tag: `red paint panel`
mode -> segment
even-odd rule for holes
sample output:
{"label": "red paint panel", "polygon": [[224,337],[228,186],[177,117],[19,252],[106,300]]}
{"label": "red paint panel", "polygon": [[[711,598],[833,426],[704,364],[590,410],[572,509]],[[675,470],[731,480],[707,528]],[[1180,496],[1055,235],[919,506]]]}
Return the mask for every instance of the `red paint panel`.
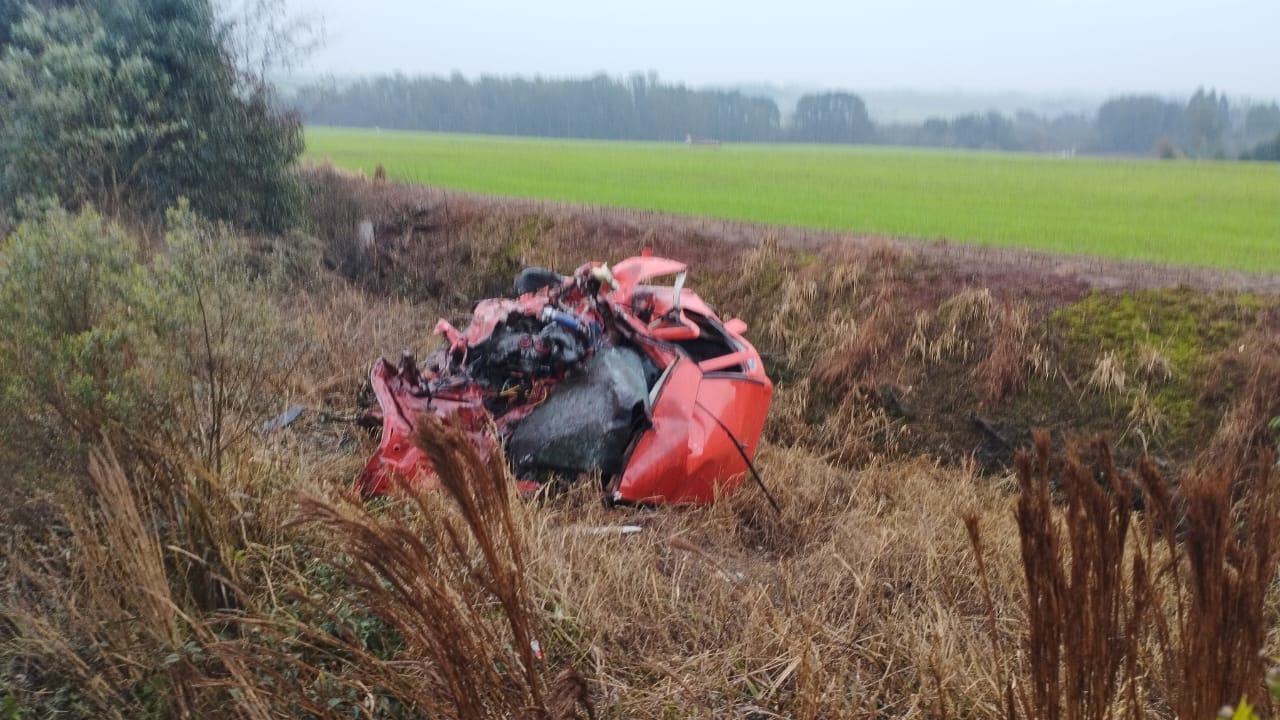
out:
{"label": "red paint panel", "polygon": [[707,503],[726,493],[736,491],[745,479],[746,465],[730,433],[747,445],[744,449],[748,457],[754,456],[772,392],[771,383],[738,376],[705,376],[695,363],[685,358],[678,361],[660,392],[652,411],[652,426],[639,440],[614,493],[613,500],[637,503]]}
{"label": "red paint panel", "polygon": [[637,444],[617,485],[613,499],[630,502],[670,502],[684,482],[690,446],[700,446],[703,442],[690,436],[698,429],[692,421],[697,398],[697,391],[702,375],[693,362],[681,357],[670,370],[661,387],[651,412],[652,427],[645,431]]}

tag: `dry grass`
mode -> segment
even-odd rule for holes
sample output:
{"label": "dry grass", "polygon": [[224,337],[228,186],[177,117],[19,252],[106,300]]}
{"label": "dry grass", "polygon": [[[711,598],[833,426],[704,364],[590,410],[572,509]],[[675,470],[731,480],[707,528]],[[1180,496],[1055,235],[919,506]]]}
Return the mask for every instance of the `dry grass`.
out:
{"label": "dry grass", "polygon": [[[1072,454],[1068,456],[1060,479],[1067,498],[1064,518],[1054,511],[1050,493],[1051,468],[1048,435],[1037,435],[1035,459],[1024,453],[1018,459],[1020,494],[1017,513],[1028,597],[1029,624],[1027,640],[1030,693],[1018,698],[1026,717],[1062,717],[1082,720],[1112,717],[1122,699],[1116,689],[1126,660],[1136,658],[1138,639],[1134,631],[1147,611],[1148,589],[1126,583],[1126,554],[1131,515],[1132,480],[1128,475],[1116,472],[1104,445],[1099,451],[1097,475],[1111,484],[1110,491]],[[1138,556],[1132,569],[1134,580],[1145,578],[1147,557]],[[1143,712],[1142,704],[1132,703],[1124,710],[1130,717]]]}
{"label": "dry grass", "polygon": [[1054,374],[1047,353],[1033,329],[1030,308],[1025,302],[997,302],[988,289],[968,288],[940,303],[935,312],[921,311],[916,313],[910,335],[905,343],[904,354],[928,367],[935,367],[950,361],[973,365],[973,376],[978,385],[978,395],[985,404],[992,405],[1011,397],[1023,388],[1028,374],[1050,378]]}
{"label": "dry grass", "polygon": [[[859,717],[1202,717],[1245,692],[1259,701],[1263,650],[1280,596],[1273,591],[1276,477],[1264,470],[1190,477],[1173,489],[1146,466],[1126,475],[1102,455],[1054,460],[1043,445],[1018,476],[979,475],[975,459],[944,464],[910,454],[916,379],[939,377],[988,404],[1007,400],[1033,377],[1052,378],[1033,307],[988,292],[911,280],[914,262],[888,245],[809,256],[783,250],[776,239],[740,248],[637,232],[618,240],[588,223],[453,206],[447,231],[421,230],[432,216],[394,185],[345,180],[381,197],[352,200],[353,213],[373,216],[381,249],[354,287],[322,275],[297,284],[275,306],[293,336],[307,339],[270,384],[281,407],[297,401],[311,410],[282,433],[237,433],[219,469],[170,442],[154,470],[118,463],[105,445],[85,464],[88,492],[33,498],[4,513],[23,522],[0,533],[0,702],[10,696],[23,716],[124,717],[510,718]],[[372,357],[426,341],[437,316],[466,311],[466,300],[522,262],[564,268],[598,252],[614,257],[646,246],[682,252],[725,314],[742,314],[780,383],[758,465],[781,513],[750,485],[713,507],[607,511],[586,487],[536,504],[516,501],[504,469],[446,427],[434,426],[418,438],[441,469],[447,492],[361,506],[345,490],[373,443],[346,424]],[[1257,448],[1257,418],[1278,412],[1273,328],[1259,326],[1257,339],[1224,370],[1242,389],[1220,437],[1224,456]],[[232,404],[234,427],[260,426],[248,404]],[[1153,388],[1161,374],[1154,360],[1138,372]],[[1131,514],[1134,488],[1141,488],[1146,513]],[[394,300],[398,282],[425,283]],[[298,256],[294,269],[322,264]],[[394,273],[422,263],[407,280]],[[347,222],[338,202],[334,228]]]}
{"label": "dry grass", "polygon": [[1170,422],[1164,410],[1153,396],[1149,385],[1144,383],[1132,393],[1131,405],[1127,417],[1128,425],[1121,434],[1122,438],[1131,433],[1135,433],[1141,438],[1145,450],[1149,438],[1158,437],[1169,428]]}
{"label": "dry grass", "polygon": [[837,344],[822,356],[812,374],[817,383],[830,387],[854,388],[867,379],[888,353],[893,340],[893,320],[887,297],[875,299],[866,317],[860,323],[848,323],[827,329],[827,338],[844,336],[843,342]]}
{"label": "dry grass", "polygon": [[[1240,483],[1244,490],[1233,498],[1233,478],[1224,472],[1188,477],[1175,489],[1146,461],[1133,473],[1116,469],[1107,445],[1100,441],[1089,448],[1091,461],[1083,462],[1074,447],[1055,459],[1047,433],[1038,433],[1034,453],[1021,453],[1018,460],[1019,496],[1017,514],[1028,609],[1022,682],[1008,684],[1011,701],[1006,716],[1092,719],[1172,715],[1179,718],[1211,717],[1221,707],[1247,696],[1260,712],[1268,712],[1264,655],[1271,620],[1266,613],[1279,559],[1275,538],[1280,520],[1280,481],[1268,452]],[[1065,507],[1057,508],[1051,487],[1056,482],[1065,496]],[[977,521],[970,520],[974,548],[981,550]],[[1140,490],[1146,512],[1134,512]],[[996,642],[997,655],[1012,654]]]}
{"label": "dry grass", "polygon": [[1114,350],[1107,350],[1097,360],[1086,381],[1088,387],[1114,401],[1123,394],[1129,382],[1129,375],[1122,360],[1117,356]]}
{"label": "dry grass", "polygon": [[1137,353],[1137,367],[1139,375],[1149,383],[1161,383],[1173,378],[1172,367],[1167,348],[1161,345],[1146,341],[1139,345]]}
{"label": "dry grass", "polygon": [[[283,452],[269,466],[251,469],[246,457],[238,455],[236,465],[224,478],[207,474],[192,463],[190,482],[199,485],[156,505],[150,477],[137,470],[127,470],[108,448],[91,452],[89,466],[92,494],[47,508],[45,518],[50,525],[12,528],[5,538],[12,554],[0,578],[0,624],[6,631],[0,657],[8,692],[34,715],[66,713],[88,717],[197,716],[227,699],[216,690],[228,683],[246,686],[245,708],[253,709],[254,685],[233,660],[217,654],[215,641],[226,626],[217,617],[253,606],[260,590],[274,594],[272,583],[297,570],[287,544],[303,539],[282,529],[292,510],[282,501],[288,491],[281,479],[296,487],[299,477],[322,477],[326,470],[305,465]],[[193,518],[204,518],[203,535],[190,532]],[[252,711],[237,716],[258,717]]]}
{"label": "dry grass", "polygon": [[992,333],[989,353],[973,370],[981,386],[984,400],[991,405],[1006,400],[1023,389],[1028,375],[1051,379],[1055,373],[1049,360],[1048,353],[1032,332],[1029,307],[1024,303],[1003,305],[999,308]]}
{"label": "dry grass", "polygon": [[1259,448],[1274,447],[1276,438],[1268,429],[1269,420],[1280,416],[1280,310],[1274,309],[1260,317],[1256,327],[1241,341],[1239,348],[1226,350],[1208,382],[1210,387],[1232,386],[1239,388],[1231,398],[1224,416],[1200,462],[1203,468],[1222,467],[1235,468],[1243,466]]}
{"label": "dry grass", "polygon": [[[580,708],[592,719],[595,711],[582,678],[570,667],[552,677],[537,648],[538,617],[529,592],[524,530],[509,476],[500,461],[482,459],[463,431],[437,422],[422,427],[415,438],[435,463],[451,503],[438,495],[404,489],[405,502],[377,513],[347,501],[303,499],[299,521],[321,530],[346,557],[342,562],[344,583],[359,591],[360,603],[396,637],[392,651],[384,657],[368,651],[367,639],[352,635],[325,636],[304,623],[265,628],[277,644],[299,634],[320,649],[319,657],[339,660],[339,665],[277,653],[262,656],[252,643],[223,643],[218,649],[234,656],[257,677],[273,677],[275,682],[259,689],[271,697],[270,712],[286,715],[295,704],[316,717],[344,717],[351,711],[344,703],[300,703],[327,685],[330,696],[363,695],[369,713],[468,719],[519,717],[559,720],[575,717]],[[257,618],[240,619],[253,627]]]}
{"label": "dry grass", "polygon": [[[923,463],[874,465],[856,474],[841,471],[803,451],[766,448],[759,464],[784,510],[780,516],[751,488],[715,507],[685,512],[609,512],[571,495],[542,508],[513,503],[503,471],[475,457],[470,445],[442,430],[426,443],[446,473],[457,477],[460,502],[441,495],[416,496],[375,511],[336,498],[304,503],[307,526],[278,526],[277,540],[249,547],[235,607],[206,616],[192,616],[159,561],[155,530],[142,511],[74,530],[77,542],[109,549],[120,532],[136,540],[122,562],[98,564],[109,551],[76,549],[70,555],[70,577],[98,570],[76,622],[49,614],[39,647],[29,624],[16,625],[16,640],[5,648],[7,660],[83,662],[83,675],[52,676],[20,690],[19,702],[37,704],[41,688],[70,682],[87,707],[146,713],[137,696],[139,681],[165,699],[158,713],[216,710],[237,717],[395,717],[425,712],[434,717],[556,717],[556,702],[586,700],[605,717],[656,717],[767,713],[807,718],[867,714],[929,718],[941,702],[984,714],[999,698],[987,665],[987,628],[958,509],[980,512],[985,526],[1007,530],[992,572],[1004,635],[1016,628],[1010,501],[980,478]],[[279,512],[295,507],[291,492],[265,485],[252,490],[254,503]],[[171,656],[176,676],[140,678],[125,671],[156,668],[154,657]],[[103,638],[86,644],[95,651],[62,652],[55,643],[71,638]],[[336,581],[322,582],[308,556],[337,567]],[[599,531],[619,523],[640,524],[637,536]],[[26,575],[22,582],[62,576],[64,567]],[[91,680],[126,673],[96,692]],[[546,659],[530,658],[532,639],[538,640]],[[179,650],[165,638],[176,621]],[[373,630],[352,616],[379,619]],[[107,612],[108,601],[126,609]]]}
{"label": "dry grass", "polygon": [[988,288],[969,288],[945,301],[938,307],[933,323],[937,330],[929,345],[927,356],[931,362],[938,362],[945,358],[957,356],[966,361],[975,352],[984,339],[991,338],[998,323],[998,308]]}
{"label": "dry grass", "polygon": [[[726,503],[690,513],[620,516],[593,508],[554,508],[540,515],[532,546],[551,611],[551,631],[558,651],[585,664],[615,717],[781,716],[818,718],[859,716],[934,717],[939,703],[967,707],[977,716],[985,715],[999,700],[998,687],[986,662],[988,643],[981,593],[964,564],[972,561],[958,513],[962,507],[979,513],[990,526],[1012,530],[1008,502],[977,478],[924,464],[874,465],[856,473],[842,472],[804,452],[767,448],[759,465],[784,511],[774,516],[762,496],[748,488]],[[1001,580],[997,600],[1004,634],[1018,611],[1006,589],[1015,569],[1005,558],[994,572]],[[636,535],[594,534],[594,529],[639,522],[644,529]]]}
{"label": "dry grass", "polygon": [[[3,616],[11,637],[7,649],[9,692],[38,692],[46,685],[69,684],[78,688],[88,702],[108,712],[114,698],[124,702],[151,673],[163,672],[174,691],[171,709],[187,713],[191,707],[190,666],[181,659],[162,665],[155,660],[181,652],[186,637],[171,592],[164,552],[135,491],[112,454],[96,452],[91,457],[89,473],[96,491],[97,506],[67,513],[69,558],[50,555],[51,547],[22,538],[11,538],[12,556]],[[118,710],[110,715],[123,717]]]}

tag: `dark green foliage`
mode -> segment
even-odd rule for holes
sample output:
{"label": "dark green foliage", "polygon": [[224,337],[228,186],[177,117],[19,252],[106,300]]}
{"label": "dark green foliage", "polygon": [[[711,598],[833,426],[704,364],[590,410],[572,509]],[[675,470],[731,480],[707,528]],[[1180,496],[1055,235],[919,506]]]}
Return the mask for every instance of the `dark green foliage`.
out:
{"label": "dark green foliage", "polygon": [[1222,158],[1229,148],[1246,142],[1250,134],[1271,121],[1266,106],[1255,107],[1249,112],[1254,128],[1250,131],[1248,118],[1242,131],[1232,134],[1232,109],[1226,95],[1200,87],[1185,103],[1153,96],[1122,96],[1109,100],[1099,109],[1096,120],[1096,140],[1094,146],[1098,151],[1140,154],[1154,154],[1168,160],[1183,153],[1198,158]]}
{"label": "dark green foliage", "polygon": [[[249,555],[254,548],[272,546],[283,520],[254,521],[263,510],[255,494],[270,484],[270,470],[242,461],[252,433],[287,400],[286,384],[308,346],[284,325],[255,285],[239,241],[198,217],[182,202],[167,214],[163,249],[150,256],[121,228],[91,209],[72,216],[59,207],[28,221],[0,245],[0,466],[0,491],[11,503],[0,510],[6,552],[0,562],[0,704],[10,691],[25,717],[190,717],[226,672],[206,647],[226,625],[202,619],[242,604],[239,588],[254,586]],[[53,627],[65,640],[46,642]]]}
{"label": "dark green foliage", "polygon": [[1187,148],[1197,157],[1220,157],[1222,153],[1222,140],[1229,126],[1229,104],[1225,95],[1220,95],[1211,90],[1207,93],[1201,88],[1196,91],[1188,102],[1184,114],[1184,141]]}
{"label": "dark green foliage", "polygon": [[154,219],[185,195],[200,214],[258,230],[279,231],[297,222],[301,199],[290,167],[302,150],[299,124],[273,111],[264,82],[235,69],[209,0],[89,0],[72,7],[26,8],[22,20],[8,28],[12,40],[0,56],[0,87],[5,88],[0,117],[0,207],[11,207],[19,197],[55,197],[71,209],[91,204],[112,215]]}
{"label": "dark green foliage", "polygon": [[0,46],[7,44],[11,37],[11,32],[12,26],[20,20],[22,13],[22,7],[16,3],[7,1],[0,4]]}
{"label": "dark green foliage", "polygon": [[81,471],[86,448],[106,438],[126,461],[148,463],[159,453],[177,451],[192,457],[213,472],[220,470],[223,454],[274,408],[263,367],[280,368],[288,365],[278,322],[256,298],[234,243],[182,207],[168,214],[167,252],[148,262],[132,237],[91,210],[74,217],[56,209],[43,220],[26,223],[0,247],[0,431],[0,455],[13,482],[33,482]]}
{"label": "dark green foliage", "polygon": [[1153,96],[1123,96],[1109,100],[1101,106],[1096,117],[1097,148],[1102,151],[1146,154],[1151,152],[1162,136],[1180,137],[1182,133],[1184,108],[1181,104]]}
{"label": "dark green foliage", "polygon": [[794,139],[805,142],[833,142],[846,143],[871,141],[875,130],[862,99],[849,93],[826,93],[804,96],[798,101],[791,131]]}
{"label": "dark green foliage", "polygon": [[57,210],[46,222],[25,225],[0,247],[0,416],[3,429],[0,456],[15,477],[36,480],[42,475],[67,473],[82,459],[82,444],[119,429],[148,411],[146,380],[133,359],[151,351],[131,307],[142,284],[140,251],[133,239],[92,212],[73,218]]}
{"label": "dark green foliage", "polygon": [[1280,132],[1280,106],[1273,102],[1266,105],[1255,105],[1249,108],[1245,116],[1244,131],[1247,139],[1255,139],[1271,137]]}
{"label": "dark green foliage", "polygon": [[1241,159],[1246,160],[1263,161],[1280,162],[1280,134],[1277,134],[1275,138],[1267,142],[1261,143],[1250,151],[1243,154]]}
{"label": "dark green foliage", "polygon": [[[984,114],[966,114],[949,121],[937,118],[932,118],[926,121],[921,128],[920,144],[977,149],[992,149],[1011,150],[1024,149],[1023,144],[1016,136],[1014,123],[995,111]],[[1023,118],[1022,123],[1033,124],[1040,122],[1038,118],[1032,119]]]}
{"label": "dark green foliage", "polygon": [[311,88],[295,99],[299,106],[309,108],[308,121],[320,124],[553,137],[659,140],[683,140],[688,136],[733,141],[773,141],[780,138],[781,113],[773,101],[732,92],[691,89],[685,86],[659,83],[655,76],[635,75],[623,82],[600,74],[590,78],[556,80],[484,77],[472,82],[455,73],[451,78],[433,77],[407,78],[401,75],[362,80],[341,89]]}

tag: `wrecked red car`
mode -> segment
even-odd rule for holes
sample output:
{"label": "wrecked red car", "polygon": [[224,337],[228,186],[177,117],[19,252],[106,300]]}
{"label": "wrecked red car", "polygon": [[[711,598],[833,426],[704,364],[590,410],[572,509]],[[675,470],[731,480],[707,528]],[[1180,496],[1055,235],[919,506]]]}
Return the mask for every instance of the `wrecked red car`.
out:
{"label": "wrecked red car", "polygon": [[469,325],[461,332],[442,318],[435,329],[448,343],[419,366],[408,351],[397,365],[380,358],[369,373],[382,427],[380,446],[356,482],[366,496],[391,492],[396,476],[426,488],[438,484],[426,455],[409,441],[417,419],[429,413],[463,425],[482,452],[502,451],[523,489],[533,489],[551,479],[598,475],[608,502],[627,504],[707,503],[742,486],[759,441],[773,389],[756,349],[744,337],[746,324],[736,319],[722,323],[713,309],[684,285],[687,268],[682,262],[645,255],[609,265],[588,262],[567,277],[542,269],[527,269],[516,279],[515,298],[484,299],[475,306]]}

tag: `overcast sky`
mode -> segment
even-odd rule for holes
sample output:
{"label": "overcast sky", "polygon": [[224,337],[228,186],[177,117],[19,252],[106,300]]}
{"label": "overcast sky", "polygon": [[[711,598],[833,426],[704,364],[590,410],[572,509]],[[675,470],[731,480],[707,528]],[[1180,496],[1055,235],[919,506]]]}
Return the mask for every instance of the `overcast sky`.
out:
{"label": "overcast sky", "polygon": [[287,0],[293,12],[323,18],[327,40],[303,69],[340,75],[383,73],[428,74],[582,76],[601,71],[614,76],[655,69],[664,80],[700,85],[760,82],[854,89],[1012,90],[1042,93],[1139,91],[1188,94],[1198,86],[1215,87],[1230,94],[1280,98],[1280,0],[880,0],[872,2],[825,0],[647,0],[643,2],[516,0]]}

